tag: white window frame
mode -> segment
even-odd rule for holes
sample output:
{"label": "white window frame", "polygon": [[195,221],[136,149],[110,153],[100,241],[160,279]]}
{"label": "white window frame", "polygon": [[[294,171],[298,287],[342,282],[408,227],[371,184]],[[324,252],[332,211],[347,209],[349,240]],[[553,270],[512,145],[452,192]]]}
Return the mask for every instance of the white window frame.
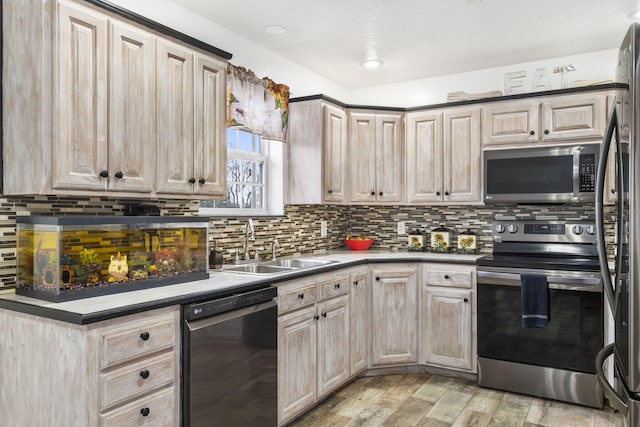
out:
{"label": "white window frame", "polygon": [[228,208],[209,208],[199,207],[199,214],[204,216],[219,217],[280,216],[284,214],[284,151],[283,142],[279,141],[260,139],[260,153],[256,153],[240,150],[227,149],[227,158],[254,161],[264,160],[263,176],[264,208],[260,209]]}

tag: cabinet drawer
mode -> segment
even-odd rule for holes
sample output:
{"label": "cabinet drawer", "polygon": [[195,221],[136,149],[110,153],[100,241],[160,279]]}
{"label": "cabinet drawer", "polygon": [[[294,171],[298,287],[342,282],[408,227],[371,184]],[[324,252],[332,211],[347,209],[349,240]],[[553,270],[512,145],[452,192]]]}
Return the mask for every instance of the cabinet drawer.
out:
{"label": "cabinet drawer", "polygon": [[174,346],[176,342],[176,321],[174,315],[164,315],[146,322],[137,323],[127,327],[107,332],[101,334],[101,369],[113,366],[120,363],[134,359],[141,356]]}
{"label": "cabinet drawer", "polygon": [[175,356],[172,351],[163,355],[132,364],[100,376],[101,404],[101,409],[105,410],[158,388],[175,383]]}
{"label": "cabinet drawer", "polygon": [[465,288],[472,288],[473,286],[475,275],[475,270],[473,267],[455,266],[439,267],[425,266],[425,272],[424,283],[429,286],[439,286]]}
{"label": "cabinet drawer", "polygon": [[281,313],[293,310],[316,303],[318,298],[318,289],[316,281],[308,284],[286,289],[281,292],[279,288],[278,311]]}
{"label": "cabinet drawer", "polygon": [[159,391],[115,410],[100,415],[101,426],[106,427],[137,426],[172,427],[178,425],[178,421],[176,416],[175,397],[176,390],[174,386],[169,388]]}
{"label": "cabinet drawer", "polygon": [[336,277],[326,280],[319,282],[319,299],[320,301],[340,295],[344,295],[348,293],[348,276],[336,276]]}

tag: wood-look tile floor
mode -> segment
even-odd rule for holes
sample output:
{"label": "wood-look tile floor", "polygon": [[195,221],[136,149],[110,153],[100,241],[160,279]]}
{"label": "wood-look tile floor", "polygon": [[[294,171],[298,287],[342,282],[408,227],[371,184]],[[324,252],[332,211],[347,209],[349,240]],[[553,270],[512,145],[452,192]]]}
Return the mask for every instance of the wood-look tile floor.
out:
{"label": "wood-look tile floor", "polygon": [[517,426],[530,427],[543,426],[566,427],[600,427],[621,425],[620,415],[609,408],[601,410],[478,387],[468,380],[424,373],[424,374],[390,375],[360,378],[345,387],[290,425],[295,427],[364,426],[400,426],[404,427],[423,426],[443,427],[448,426]]}

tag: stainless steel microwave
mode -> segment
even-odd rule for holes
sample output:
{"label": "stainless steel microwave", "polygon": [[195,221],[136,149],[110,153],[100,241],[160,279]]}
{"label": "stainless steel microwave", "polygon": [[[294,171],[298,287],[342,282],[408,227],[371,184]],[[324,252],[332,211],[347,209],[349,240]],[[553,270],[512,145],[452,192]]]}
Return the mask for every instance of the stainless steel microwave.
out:
{"label": "stainless steel microwave", "polygon": [[580,144],[580,145],[491,150],[484,151],[484,199],[486,203],[499,202],[524,203],[569,203],[595,201],[596,172],[598,163],[600,144]]}

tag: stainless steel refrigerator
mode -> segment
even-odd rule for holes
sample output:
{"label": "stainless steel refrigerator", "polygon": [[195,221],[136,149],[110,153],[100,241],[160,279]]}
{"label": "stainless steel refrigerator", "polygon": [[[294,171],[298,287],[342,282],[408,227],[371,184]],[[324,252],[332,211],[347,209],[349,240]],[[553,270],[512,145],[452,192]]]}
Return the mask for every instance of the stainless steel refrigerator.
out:
{"label": "stainless steel refrigerator", "polygon": [[[596,188],[596,217],[599,255],[606,297],[612,313],[615,325],[614,341],[599,352],[595,362],[598,380],[611,405],[623,414],[627,426],[640,426],[640,168],[640,76],[640,67],[638,55],[640,50],[640,25],[634,23],[629,29],[619,49],[615,80],[617,85],[615,101],[612,105],[597,172],[598,180]],[[608,156],[615,156],[615,183],[616,203],[613,209],[603,207],[604,182]],[[614,384],[610,384],[603,372],[603,365],[610,356],[614,359]],[[615,240],[605,244],[605,219],[611,223],[615,217]]]}

